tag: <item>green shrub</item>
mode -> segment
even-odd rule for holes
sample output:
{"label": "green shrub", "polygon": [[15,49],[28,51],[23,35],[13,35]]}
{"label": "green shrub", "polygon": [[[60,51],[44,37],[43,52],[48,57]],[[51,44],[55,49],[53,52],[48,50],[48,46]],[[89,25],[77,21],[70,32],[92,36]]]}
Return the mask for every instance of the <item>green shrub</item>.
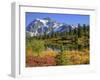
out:
{"label": "green shrub", "polygon": [[[44,41],[40,40],[32,39],[34,40],[28,41],[26,43],[26,48],[29,49],[27,48],[32,48],[32,51],[33,55],[34,53],[38,55],[39,57],[40,53],[41,52],[45,49],[44,45]],[[27,52],[27,51],[26,50],[26,52]]]}
{"label": "green shrub", "polygon": [[67,57],[70,57],[65,55],[67,54],[63,53],[59,53],[56,57],[56,61],[57,65],[65,65],[69,64],[69,58]]}
{"label": "green shrub", "polygon": [[41,52],[45,49],[44,44],[45,43],[41,40],[32,40],[31,45],[32,43],[32,48],[33,52],[37,53],[39,56],[40,52]]}

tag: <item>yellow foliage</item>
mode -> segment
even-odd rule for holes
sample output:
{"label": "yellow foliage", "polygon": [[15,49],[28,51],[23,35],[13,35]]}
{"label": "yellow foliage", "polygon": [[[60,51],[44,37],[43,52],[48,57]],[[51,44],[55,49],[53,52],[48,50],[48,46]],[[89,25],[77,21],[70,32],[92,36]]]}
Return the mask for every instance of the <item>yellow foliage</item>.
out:
{"label": "yellow foliage", "polygon": [[26,56],[32,55],[33,51],[32,52],[32,48],[27,48],[26,51]]}
{"label": "yellow foliage", "polygon": [[63,53],[67,56],[65,57],[68,58],[70,63],[73,64],[89,64],[89,51],[87,50],[83,50],[85,51],[66,51]]}
{"label": "yellow foliage", "polygon": [[51,50],[45,50],[47,51],[43,51],[40,56],[42,57],[47,56],[54,56],[54,58],[57,54],[55,51]]}

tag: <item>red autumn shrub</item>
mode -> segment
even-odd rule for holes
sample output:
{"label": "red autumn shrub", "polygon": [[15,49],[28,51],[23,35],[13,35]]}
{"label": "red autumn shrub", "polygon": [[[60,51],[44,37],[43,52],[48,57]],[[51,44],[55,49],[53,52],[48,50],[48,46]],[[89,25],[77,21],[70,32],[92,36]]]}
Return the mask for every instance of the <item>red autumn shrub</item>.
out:
{"label": "red autumn shrub", "polygon": [[46,56],[45,55],[44,60],[46,60],[46,64],[44,65],[48,66],[52,66],[56,65],[56,61],[55,57],[51,56]]}
{"label": "red autumn shrub", "polygon": [[36,56],[27,56],[26,59],[26,67],[30,67],[43,66],[52,66],[56,65],[55,57],[51,56],[42,56],[44,57]]}

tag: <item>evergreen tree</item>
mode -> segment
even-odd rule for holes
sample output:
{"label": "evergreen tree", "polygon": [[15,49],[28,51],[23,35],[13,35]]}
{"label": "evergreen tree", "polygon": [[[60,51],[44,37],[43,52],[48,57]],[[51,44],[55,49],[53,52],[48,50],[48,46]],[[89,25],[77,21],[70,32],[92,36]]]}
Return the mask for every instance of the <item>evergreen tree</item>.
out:
{"label": "evergreen tree", "polygon": [[82,25],[78,24],[78,37],[81,37],[81,26]]}

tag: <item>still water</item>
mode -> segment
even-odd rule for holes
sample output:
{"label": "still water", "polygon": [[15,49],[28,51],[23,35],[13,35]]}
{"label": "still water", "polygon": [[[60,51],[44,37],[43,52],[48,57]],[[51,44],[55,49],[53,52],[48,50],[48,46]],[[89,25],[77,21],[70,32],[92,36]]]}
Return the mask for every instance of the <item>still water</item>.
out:
{"label": "still water", "polygon": [[45,44],[45,48],[48,49],[55,50],[53,51],[61,52],[63,50],[78,50],[78,44],[73,43],[71,44],[66,43],[68,44],[62,44],[64,43],[60,44],[56,43],[57,44],[53,43],[51,44]]}

